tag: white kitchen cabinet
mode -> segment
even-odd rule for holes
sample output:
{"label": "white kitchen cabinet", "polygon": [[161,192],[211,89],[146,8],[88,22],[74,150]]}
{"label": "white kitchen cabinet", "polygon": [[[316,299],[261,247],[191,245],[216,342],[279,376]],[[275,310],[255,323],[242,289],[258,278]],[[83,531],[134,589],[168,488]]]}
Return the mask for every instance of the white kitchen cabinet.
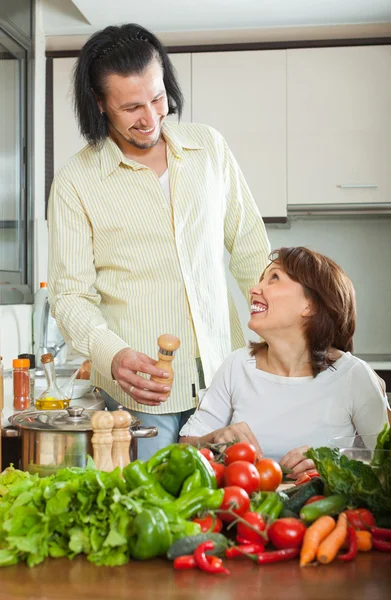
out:
{"label": "white kitchen cabinet", "polygon": [[[72,73],[77,57],[53,59],[53,126],[54,138],[53,142],[54,164],[54,172],[70,158],[85,146],[87,142],[80,135],[72,104]],[[185,100],[184,109],[182,115],[182,122],[191,121],[191,53],[169,55],[175,68]],[[177,122],[176,115],[167,116],[168,121]]]}
{"label": "white kitchen cabinet", "polygon": [[251,51],[200,53],[194,53],[192,57],[192,121],[209,125],[217,129],[225,138],[241,168],[263,217],[285,217],[287,208],[286,189],[286,50],[275,51]]}
{"label": "white kitchen cabinet", "polygon": [[376,46],[292,49],[287,51],[287,115],[288,205],[333,204],[363,204],[385,203],[391,201],[391,46]]}

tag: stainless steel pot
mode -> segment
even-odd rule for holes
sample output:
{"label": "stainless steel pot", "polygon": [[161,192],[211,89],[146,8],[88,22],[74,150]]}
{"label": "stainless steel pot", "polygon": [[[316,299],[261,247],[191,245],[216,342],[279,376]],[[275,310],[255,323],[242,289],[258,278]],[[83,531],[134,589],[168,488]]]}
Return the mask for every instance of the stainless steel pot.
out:
{"label": "stainless steel pot", "polygon": [[[17,427],[21,437],[21,468],[32,473],[37,473],[41,476],[52,474],[61,468],[74,466],[79,467],[85,467],[87,463],[87,455],[93,456],[93,451],[91,439],[93,434],[90,419],[94,411],[86,410],[80,407],[71,406],[65,410],[57,411],[25,411],[12,415],[9,419],[12,424]],[[131,427],[130,460],[133,461],[137,459],[137,438],[144,438],[155,437],[158,432],[156,427],[143,427],[138,420],[132,417]]]}

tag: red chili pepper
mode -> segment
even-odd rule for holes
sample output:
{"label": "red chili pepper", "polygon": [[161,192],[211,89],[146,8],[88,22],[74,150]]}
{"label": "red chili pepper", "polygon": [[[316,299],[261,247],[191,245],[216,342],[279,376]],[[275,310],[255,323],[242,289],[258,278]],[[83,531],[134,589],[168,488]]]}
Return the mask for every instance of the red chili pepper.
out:
{"label": "red chili pepper", "polygon": [[196,549],[194,553],[195,562],[200,569],[208,573],[222,573],[229,574],[230,572],[224,568],[223,564],[216,564],[214,561],[210,562],[206,554],[206,550],[212,550],[214,547],[214,543],[211,541],[207,541],[200,544]]}
{"label": "red chili pepper", "polygon": [[261,544],[248,543],[228,548],[225,551],[225,556],[228,558],[244,557],[249,554],[256,554],[264,552],[264,546]]}
{"label": "red chili pepper", "polygon": [[373,549],[385,552],[391,552],[391,541],[387,541],[382,539],[376,538],[372,536],[372,547]]}
{"label": "red chili pepper", "polygon": [[247,539],[242,537],[243,536],[236,535],[236,542],[241,545],[247,545],[255,543]]}
{"label": "red chili pepper", "polygon": [[300,548],[292,548],[290,549],[283,549],[274,551],[266,552],[261,553],[257,554],[256,559],[257,564],[269,564],[289,560],[297,557],[300,553]]}
{"label": "red chili pepper", "polygon": [[391,529],[382,528],[376,527],[370,527],[370,531],[373,537],[377,539],[386,540],[391,540]]}
{"label": "red chili pepper", "polygon": [[196,563],[195,559],[193,555],[181,555],[183,556],[179,556],[174,559],[173,564],[174,569],[179,570],[187,570],[196,567]]}
{"label": "red chili pepper", "polygon": [[339,555],[337,559],[344,561],[349,561],[353,560],[356,556],[358,551],[358,546],[356,532],[354,526],[348,525],[348,551],[344,554]]}

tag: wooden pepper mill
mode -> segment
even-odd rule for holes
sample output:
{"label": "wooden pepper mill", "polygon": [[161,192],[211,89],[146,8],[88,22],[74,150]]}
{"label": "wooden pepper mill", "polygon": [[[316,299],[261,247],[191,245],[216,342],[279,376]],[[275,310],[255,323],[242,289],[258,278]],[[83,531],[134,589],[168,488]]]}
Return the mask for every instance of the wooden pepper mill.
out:
{"label": "wooden pepper mill", "polygon": [[93,431],[92,441],[93,449],[93,458],[98,470],[106,471],[108,472],[113,470],[112,454],[113,440],[112,432],[114,423],[114,419],[111,412],[105,411],[95,411],[91,417],[91,424]]}
{"label": "wooden pepper mill", "polygon": [[131,440],[130,427],[132,421],[132,417],[130,413],[122,409],[122,407],[112,413],[114,423],[112,435],[113,439],[112,455],[113,469],[119,467],[122,469],[130,463],[130,444]]}
{"label": "wooden pepper mill", "polygon": [[[152,380],[163,384],[172,385],[174,377],[174,373],[172,365],[172,362],[174,358],[174,353],[180,346],[180,340],[176,337],[170,334],[162,334],[158,339],[159,352],[158,353],[158,361],[155,366],[169,373],[171,377],[167,378],[162,378],[151,376]],[[170,392],[166,392],[165,396],[167,399],[170,395]]]}

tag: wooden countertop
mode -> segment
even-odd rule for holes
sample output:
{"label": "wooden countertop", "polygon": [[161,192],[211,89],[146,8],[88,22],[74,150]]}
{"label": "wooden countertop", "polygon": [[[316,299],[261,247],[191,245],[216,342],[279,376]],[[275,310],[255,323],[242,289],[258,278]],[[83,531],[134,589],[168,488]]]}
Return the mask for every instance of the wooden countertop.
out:
{"label": "wooden countertop", "polygon": [[391,592],[391,554],[377,552],[361,553],[352,563],[335,562],[327,566],[300,568],[297,560],[266,566],[258,566],[244,559],[225,561],[231,572],[231,576],[206,574],[198,570],[183,572],[176,572],[169,561],[162,559],[140,562],[132,562],[124,566],[111,568],[93,566],[83,557],[78,557],[71,561],[64,559],[48,559],[42,564],[30,569],[23,564],[0,569],[0,600],[40,599],[51,600],[106,600],[110,599],[165,600],[198,600],[202,597],[212,600],[293,600],[324,600],[385,600]]}

